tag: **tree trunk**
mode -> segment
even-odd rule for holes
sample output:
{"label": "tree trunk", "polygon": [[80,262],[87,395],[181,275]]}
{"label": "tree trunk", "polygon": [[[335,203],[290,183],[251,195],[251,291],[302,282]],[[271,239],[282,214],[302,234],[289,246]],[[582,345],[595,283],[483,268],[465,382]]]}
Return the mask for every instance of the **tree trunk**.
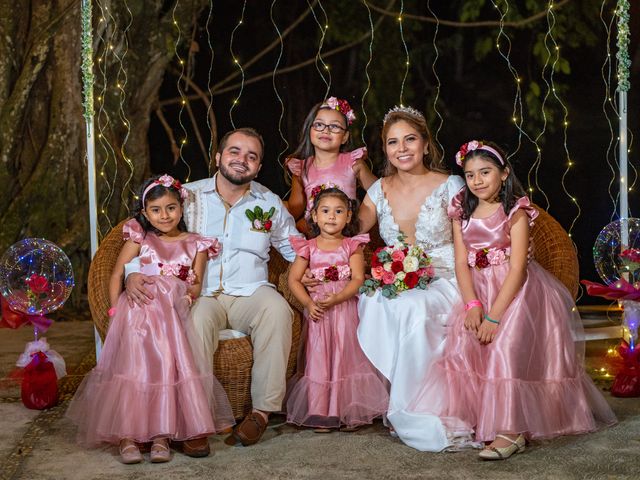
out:
{"label": "tree trunk", "polygon": [[[0,0],[0,113],[0,254],[16,241],[26,237],[44,237],[59,245],[72,260],[76,284],[70,306],[79,307],[83,303],[90,252],[89,243],[85,125],[82,113],[81,36],[80,2],[76,0],[31,1],[26,8],[15,8],[15,1]],[[176,7],[173,2],[130,0],[128,3],[102,1],[103,12],[95,3],[93,12],[96,86],[96,165],[105,176],[98,176],[98,206],[103,212],[99,219],[102,234],[126,214],[131,192],[149,171],[148,132],[150,113],[157,101],[159,88],[168,65],[174,58],[178,26],[185,41],[206,0],[181,1]],[[101,95],[104,79],[107,84],[106,94]]]}

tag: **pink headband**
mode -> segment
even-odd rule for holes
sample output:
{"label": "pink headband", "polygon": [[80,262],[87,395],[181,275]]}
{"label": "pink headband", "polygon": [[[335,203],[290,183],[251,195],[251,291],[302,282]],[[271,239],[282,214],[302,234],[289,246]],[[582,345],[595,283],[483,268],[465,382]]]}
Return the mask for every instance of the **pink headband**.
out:
{"label": "pink headband", "polygon": [[346,117],[348,125],[352,124],[356,117],[354,111],[346,100],[335,97],[328,97],[322,104],[320,108],[328,108],[339,111],[341,113]]}
{"label": "pink headband", "polygon": [[142,195],[142,208],[144,208],[145,203],[144,203],[147,193],[152,189],[159,185],[161,185],[167,188],[173,187],[179,191],[180,197],[182,201],[188,197],[188,193],[186,189],[182,187],[180,182],[169,175],[165,174],[152,182],[146,187]]}
{"label": "pink headband", "polygon": [[473,140],[462,145],[456,155],[456,163],[461,167],[466,155],[470,152],[476,150],[484,150],[489,152],[493,154],[499,161],[504,167],[505,163],[502,157],[498,152],[498,151],[491,147],[483,144],[481,141]]}

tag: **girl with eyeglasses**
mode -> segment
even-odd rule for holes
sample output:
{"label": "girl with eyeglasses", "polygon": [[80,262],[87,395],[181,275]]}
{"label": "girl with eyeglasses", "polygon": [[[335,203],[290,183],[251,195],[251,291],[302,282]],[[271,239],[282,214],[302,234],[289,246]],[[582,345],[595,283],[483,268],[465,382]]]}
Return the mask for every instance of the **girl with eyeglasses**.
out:
{"label": "girl with eyeglasses", "polygon": [[289,211],[296,220],[298,229],[306,234],[308,230],[306,219],[309,218],[314,203],[314,199],[320,191],[330,187],[335,187],[345,192],[351,200],[356,198],[357,181],[366,190],[377,180],[366,163],[367,152],[365,147],[347,152],[347,144],[349,140],[349,132],[348,128],[355,119],[354,111],[346,100],[330,97],[312,108],[304,122],[298,147],[285,164],[292,176],[291,193],[286,204]]}

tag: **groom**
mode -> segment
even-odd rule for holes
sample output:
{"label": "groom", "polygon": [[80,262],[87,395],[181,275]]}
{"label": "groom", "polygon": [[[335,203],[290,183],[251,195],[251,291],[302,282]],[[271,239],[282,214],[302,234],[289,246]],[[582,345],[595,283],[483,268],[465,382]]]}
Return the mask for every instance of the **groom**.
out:
{"label": "groom", "polygon": [[[210,360],[218,346],[220,329],[231,328],[250,335],[253,348],[253,360],[251,390],[253,409],[235,429],[225,443],[239,442],[246,446],[257,443],[265,431],[270,412],[281,410],[286,384],[286,368],[291,346],[293,313],[288,303],[268,281],[267,264],[271,245],[277,249],[287,261],[294,261],[295,255],[288,240],[290,235],[300,236],[293,218],[284,207],[279,197],[262,185],[254,181],[262,165],[264,145],[261,135],[251,128],[241,128],[225,134],[220,141],[216,164],[219,170],[213,177],[184,185],[190,192],[184,207],[184,217],[189,231],[217,239],[223,244],[220,256],[208,261],[201,297],[196,300],[191,311],[197,337],[190,341],[200,342]],[[138,272],[127,276],[127,297],[135,303],[146,302],[150,295],[143,285],[153,281]],[[191,456],[205,456],[210,453],[207,437],[184,441],[184,453]]]}

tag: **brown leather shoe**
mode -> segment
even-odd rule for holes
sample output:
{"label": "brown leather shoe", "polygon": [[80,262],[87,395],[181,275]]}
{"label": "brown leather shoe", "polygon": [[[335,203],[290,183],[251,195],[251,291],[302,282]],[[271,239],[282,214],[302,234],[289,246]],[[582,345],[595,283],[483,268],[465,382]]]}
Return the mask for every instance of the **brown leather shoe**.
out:
{"label": "brown leather shoe", "polygon": [[209,442],[207,437],[198,437],[200,438],[189,439],[182,442],[182,452],[187,456],[199,458],[208,456],[210,453],[210,449]]}
{"label": "brown leather shoe", "polygon": [[241,423],[234,428],[232,435],[225,440],[225,443],[232,445],[239,441],[244,446],[249,446],[258,442],[266,430],[267,422],[262,415],[256,412],[251,412],[245,417]]}

